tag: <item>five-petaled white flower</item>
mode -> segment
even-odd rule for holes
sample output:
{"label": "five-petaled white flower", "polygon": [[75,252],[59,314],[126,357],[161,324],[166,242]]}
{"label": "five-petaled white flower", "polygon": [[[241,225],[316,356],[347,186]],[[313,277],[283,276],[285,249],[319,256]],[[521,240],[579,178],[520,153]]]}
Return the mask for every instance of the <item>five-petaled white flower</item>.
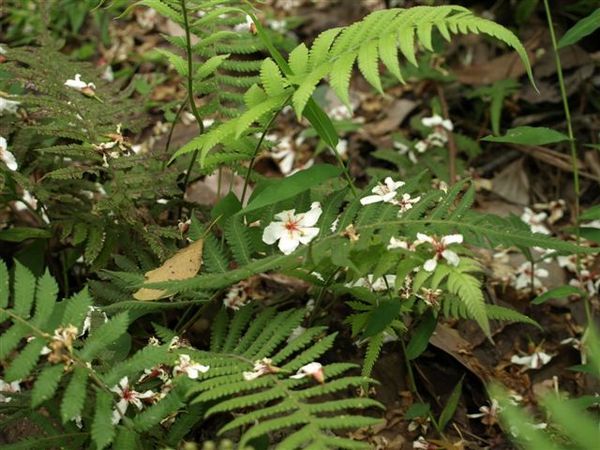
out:
{"label": "five-petaled white flower", "polygon": [[10,114],[15,114],[17,113],[18,105],[21,103],[17,101],[10,100],[0,97],[0,117],[5,112],[9,113]]}
{"label": "five-petaled white flower", "polygon": [[266,244],[271,245],[279,241],[278,247],[286,255],[290,254],[298,247],[300,243],[307,244],[319,233],[319,228],[314,226],[317,222],[322,212],[321,206],[319,202],[313,202],[310,210],[305,213],[295,214],[295,209],[284,211],[275,215],[275,217],[278,221],[271,222],[264,230],[262,239]]}
{"label": "five-petaled white flower", "polygon": [[6,403],[10,402],[13,398],[3,394],[10,393],[16,393],[21,391],[20,384],[20,380],[15,381],[11,382],[6,382],[0,378],[0,403]]}
{"label": "five-petaled white flower", "polygon": [[431,128],[440,127],[448,131],[453,131],[453,123],[448,119],[444,119],[438,115],[434,115],[430,117],[424,117],[421,121],[424,126]]}
{"label": "five-petaled white flower", "polygon": [[322,384],[324,383],[324,375],[323,366],[318,362],[312,362],[303,366],[299,369],[295,375],[290,376],[290,378],[295,379],[301,379],[309,376],[313,378],[318,382]]}
{"label": "five-petaled white flower", "polygon": [[0,159],[5,163],[9,170],[16,171],[18,167],[18,164],[15,157],[8,149],[7,141],[4,137],[0,136]]}
{"label": "five-petaled white flower", "polygon": [[81,80],[81,74],[76,74],[74,79],[68,79],[64,84],[65,86],[80,92],[85,95],[90,96],[94,96],[96,87],[94,83],[87,83]]}
{"label": "five-petaled white flower", "polygon": [[174,366],[173,371],[174,376],[180,373],[184,373],[191,379],[198,379],[199,374],[207,372],[210,368],[210,367],[192,361],[190,356],[186,354],[180,354],[179,357],[178,364]]}
{"label": "five-petaled white flower", "polygon": [[422,233],[417,233],[417,240],[414,245],[419,245],[423,243],[428,243],[432,245],[435,252],[434,256],[425,262],[423,266],[424,270],[430,272],[434,271],[438,263],[441,259],[445,259],[448,264],[454,266],[458,266],[460,259],[458,255],[453,251],[448,249],[448,246],[455,244],[461,244],[463,241],[463,236],[460,234],[456,234],[445,236],[440,239],[428,236]]}
{"label": "five-petaled white flower", "polygon": [[119,400],[112,414],[112,423],[116,425],[120,422],[121,419],[125,414],[129,405],[132,404],[140,410],[143,408],[142,399],[154,398],[155,394],[152,390],[148,390],[142,393],[136,391],[130,388],[127,375],[119,381],[119,384],[114,386],[110,390],[119,396]]}
{"label": "five-petaled white flower", "polygon": [[391,237],[389,243],[387,247],[387,250],[398,249],[410,250],[410,246],[409,243],[405,240],[400,239],[393,237]]}
{"label": "five-petaled white flower", "polygon": [[524,366],[524,369],[538,369],[547,364],[554,357],[546,353],[540,350],[541,349],[536,349],[532,354],[524,356],[512,355],[510,362],[513,364],[520,365]]}
{"label": "five-petaled white flower", "polygon": [[360,278],[353,283],[346,284],[346,286],[351,287],[364,287],[374,292],[386,291],[389,289],[394,289],[396,280],[396,275],[392,275],[390,274],[374,279],[373,274],[369,274],[365,277]]}
{"label": "five-petaled white flower", "polygon": [[522,263],[517,270],[517,275],[514,280],[514,285],[515,289],[520,290],[528,287],[533,280],[533,288],[538,289],[543,287],[543,284],[540,278],[547,278],[549,274],[548,270],[538,267],[533,267],[530,261]]}
{"label": "five-petaled white flower", "polygon": [[480,418],[482,423],[485,425],[492,426],[498,422],[498,414],[501,410],[500,406],[496,399],[492,399],[490,405],[491,406],[484,405],[479,408],[480,413],[474,413],[465,415],[469,418]]}
{"label": "five-petaled white flower", "polygon": [[256,360],[252,371],[247,371],[243,372],[243,376],[244,380],[249,381],[253,380],[261,376],[266,374],[277,373],[280,369],[272,365],[272,360],[269,358],[263,358],[260,360]]}
{"label": "five-petaled white flower", "polygon": [[395,200],[394,203],[400,207],[400,210],[398,214],[399,216],[403,213],[411,209],[415,203],[419,202],[421,198],[420,196],[415,197],[411,198],[410,194],[406,193],[404,194],[403,194],[399,200]]}
{"label": "five-petaled white flower", "polygon": [[547,234],[551,234],[550,230],[544,225],[544,222],[548,216],[545,212],[536,213],[526,206],[522,215],[520,216],[521,220],[529,225],[531,232],[536,233]]}
{"label": "five-petaled white flower", "polygon": [[404,182],[400,181],[395,181],[390,177],[386,177],[383,183],[378,183],[371,191],[373,195],[371,195],[361,198],[360,203],[364,205],[381,202],[394,203],[394,200],[397,195],[397,190],[405,184]]}

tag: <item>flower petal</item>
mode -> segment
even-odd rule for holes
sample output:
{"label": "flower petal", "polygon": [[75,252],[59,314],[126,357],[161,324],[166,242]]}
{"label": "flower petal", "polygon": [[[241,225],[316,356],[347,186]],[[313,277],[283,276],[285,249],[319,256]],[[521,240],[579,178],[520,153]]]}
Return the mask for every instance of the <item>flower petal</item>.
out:
{"label": "flower petal", "polygon": [[280,238],[278,247],[284,254],[288,255],[292,253],[298,246],[300,242],[299,237],[296,233],[284,232]]}
{"label": "flower petal", "polygon": [[318,235],[320,229],[316,227],[307,227],[305,228],[301,228],[300,231],[299,241],[303,244],[307,244]]}
{"label": "flower petal", "polygon": [[282,222],[272,222],[264,229],[262,239],[266,244],[270,245],[274,244],[278,240],[282,238],[282,237],[287,231],[284,226]]}
{"label": "flower petal", "polygon": [[360,202],[362,205],[366,205],[380,202],[384,201],[381,195],[370,195],[365,197],[361,198]]}
{"label": "flower petal", "polygon": [[425,271],[430,272],[434,271],[437,266],[437,261],[435,258],[431,258],[424,263],[423,268]]}
{"label": "flower petal", "polygon": [[444,250],[442,253],[443,258],[447,261],[449,265],[455,266],[455,267],[459,265],[460,261],[460,259],[458,255],[453,251],[449,250]]}
{"label": "flower petal", "polygon": [[298,222],[298,227],[311,227],[315,225],[318,221],[322,212],[321,206],[319,202],[313,202],[309,211],[305,213],[302,217]]}
{"label": "flower petal", "polygon": [[451,235],[445,236],[441,239],[442,245],[447,246],[453,244],[461,244],[463,241],[463,235],[459,234],[455,234]]}

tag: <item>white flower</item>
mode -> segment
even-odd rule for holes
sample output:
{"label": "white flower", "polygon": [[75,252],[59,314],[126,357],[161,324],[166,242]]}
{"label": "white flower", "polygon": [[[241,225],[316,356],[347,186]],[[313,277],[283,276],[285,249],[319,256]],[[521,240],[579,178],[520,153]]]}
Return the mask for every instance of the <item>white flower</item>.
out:
{"label": "white flower", "polygon": [[290,254],[298,247],[300,243],[307,244],[319,234],[319,228],[314,226],[317,222],[322,212],[321,206],[319,202],[313,202],[309,211],[305,213],[295,215],[295,209],[284,211],[275,215],[275,217],[278,221],[271,222],[264,230],[262,239],[266,244],[271,245],[279,241],[278,247],[286,255]]}
{"label": "white flower", "polygon": [[589,222],[580,224],[581,227],[588,228],[596,228],[600,229],[600,219],[599,219]]}
{"label": "white flower", "polygon": [[81,80],[81,74],[76,74],[74,79],[67,80],[64,84],[65,86],[75,90],[89,96],[94,96],[94,91],[97,87],[92,83],[87,83]]}
{"label": "white flower", "polygon": [[418,440],[413,441],[413,449],[416,450],[430,450],[437,447],[435,447],[430,445],[428,441],[422,436],[419,436]]}
{"label": "white flower", "polygon": [[246,371],[242,373],[244,380],[249,381],[253,380],[263,375],[273,373],[277,373],[280,369],[272,365],[272,360],[268,358],[263,358],[260,360],[256,360],[252,371]]}
{"label": "white flower", "polygon": [[78,429],[83,429],[82,417],[79,415],[78,415],[71,418],[71,421],[73,421]]}
{"label": "white flower", "polygon": [[299,327],[294,328],[291,333],[289,337],[287,339],[287,343],[290,343],[302,335],[306,330],[306,328],[301,326],[297,326]]}
{"label": "white flower", "polygon": [[332,223],[330,227],[330,230],[332,233],[336,231],[339,223],[340,217],[341,216],[337,216],[335,220]]}
{"label": "white flower", "polygon": [[180,354],[179,357],[178,364],[174,366],[173,371],[174,376],[180,373],[184,373],[191,379],[197,379],[200,373],[206,373],[210,367],[192,361],[190,356],[186,354]]}
{"label": "white flower", "polygon": [[441,289],[432,289],[423,287],[421,290],[421,294],[416,295],[420,298],[431,308],[435,308],[439,307],[439,301],[443,292]]}
{"label": "white flower", "polygon": [[[291,174],[294,165],[295,155],[291,137],[286,136],[280,139],[278,144],[271,149],[271,156],[277,163],[282,174],[286,175]],[[275,135],[268,135],[269,140],[275,140],[279,137]]]}
{"label": "white flower", "polygon": [[287,23],[286,20],[271,20],[267,21],[268,24],[271,29],[278,32],[282,32],[286,31],[286,27]]}
{"label": "white flower", "polygon": [[[419,153],[423,153],[427,150],[429,145],[427,141],[421,140],[415,144],[415,151],[416,149]],[[413,153],[414,159],[413,163],[415,163],[417,162],[416,157]],[[410,157],[410,152],[409,154],[409,159]]]}
{"label": "white flower", "polygon": [[18,167],[18,164],[15,157],[7,148],[8,148],[6,139],[0,135],[0,159],[5,163],[9,170],[16,171]]}
{"label": "white flower", "polygon": [[480,413],[467,414],[466,416],[469,418],[481,418],[481,422],[485,425],[491,426],[497,423],[498,419],[498,413],[502,410],[496,399],[492,399],[489,407],[485,405],[479,408]]}
{"label": "white flower", "polygon": [[560,267],[565,269],[573,273],[577,273],[577,255],[569,255],[567,256],[559,256],[557,257],[557,261]]}
{"label": "white flower", "polygon": [[2,393],[16,393],[21,391],[20,380],[15,381],[11,382],[6,382],[0,378],[0,403],[7,403],[11,401],[12,397],[7,396]]}
{"label": "white flower", "polygon": [[400,210],[398,214],[399,216],[403,213],[411,209],[415,203],[419,202],[421,198],[420,196],[412,198],[409,194],[405,193],[405,195],[404,193],[400,199],[401,200],[395,200],[394,203],[400,207]]}
{"label": "white flower", "polygon": [[530,261],[522,263],[517,270],[517,275],[513,283],[515,289],[519,290],[527,288],[533,280],[533,288],[538,289],[543,287],[543,282],[538,278],[547,278],[549,274],[548,270],[544,269],[545,268],[534,267],[532,273],[532,265]]}
{"label": "white flower", "polygon": [[547,217],[547,213],[543,212],[535,213],[529,208],[525,206],[523,214],[520,217],[522,221],[526,223],[530,226],[530,230],[534,233],[551,234],[550,230],[543,223]]}
{"label": "white flower", "polygon": [[409,245],[407,241],[406,240],[398,239],[394,237],[391,237],[389,243],[386,250],[399,249],[397,248],[402,249],[408,250],[409,249]]}
{"label": "white flower", "polygon": [[383,183],[379,183],[370,191],[375,195],[371,195],[361,198],[360,203],[364,205],[381,202],[393,203],[393,201],[397,195],[397,190],[405,184],[404,182],[400,181],[394,182],[391,177],[386,177]]}
{"label": "white flower", "polygon": [[432,245],[436,254],[424,263],[423,267],[426,271],[430,272],[434,271],[438,263],[441,259],[445,259],[448,264],[454,266],[458,266],[460,259],[458,255],[453,251],[448,249],[448,246],[455,244],[461,244],[463,241],[463,237],[461,234],[457,234],[445,236],[440,239],[428,236],[422,233],[417,233],[417,240],[414,245],[416,246],[424,243],[428,243]]}
{"label": "white flower", "polygon": [[374,280],[373,274],[368,274],[367,277],[360,278],[353,283],[346,284],[346,286],[351,287],[365,287],[375,292],[379,292],[388,290],[388,286],[393,289],[396,279],[396,275],[385,275]]}
{"label": "white flower", "polygon": [[[413,150],[408,147],[408,146],[401,142],[396,141],[393,145],[398,151],[398,154],[403,155],[401,156],[407,155],[409,159],[413,164],[417,164],[418,162],[417,158]],[[421,151],[421,152],[421,153],[426,150],[426,148]]]}
{"label": "white flower", "polygon": [[328,111],[328,115],[335,121],[340,121],[350,119],[352,118],[352,112],[346,105],[342,104],[332,108]]}
{"label": "white flower", "polygon": [[[532,429],[543,430],[547,428],[548,424],[543,422],[538,424],[525,423],[525,426],[530,428]],[[519,431],[517,427],[513,425],[513,426],[510,427],[510,433],[515,437],[519,437]]]}
{"label": "white flower", "polygon": [[99,307],[90,306],[87,313],[83,323],[82,332],[77,336],[79,337],[83,336],[91,330],[92,318],[94,312],[99,312],[102,316],[105,324],[109,320],[106,313],[102,312]]}
{"label": "white flower", "polygon": [[590,296],[593,296],[600,292],[600,274],[592,272],[586,269],[580,271],[579,279],[575,278],[570,280],[569,284],[574,287],[587,291]]}
{"label": "white flower", "polygon": [[313,377],[316,381],[320,383],[324,383],[324,375],[323,366],[318,362],[312,362],[303,366],[299,369],[295,375],[290,376],[290,378],[295,379],[301,379],[307,376]]}
{"label": "white flower", "polygon": [[510,361],[513,364],[521,365],[528,369],[538,369],[547,364],[551,360],[553,356],[546,353],[540,350],[536,350],[535,352],[530,355],[523,356],[513,355]]}
{"label": "white flower", "polygon": [[248,300],[248,296],[245,290],[242,285],[238,284],[231,287],[227,293],[223,301],[224,306],[233,310],[236,311],[247,304]]}
{"label": "white flower", "polygon": [[256,29],[255,25],[252,19],[249,15],[246,15],[245,22],[241,23],[240,23],[234,26],[233,30],[237,32],[241,32],[250,31],[254,33]]}
{"label": "white flower", "polygon": [[438,115],[434,115],[430,117],[424,117],[421,121],[424,126],[431,128],[440,127],[448,131],[453,131],[453,123],[448,119],[444,119]]}
{"label": "white flower", "polygon": [[151,398],[155,396],[154,392],[150,390],[140,393],[130,388],[127,375],[119,381],[119,384],[109,389],[120,397],[116,407],[113,411],[112,418],[112,423],[116,425],[120,422],[121,419],[125,414],[129,405],[132,404],[140,410],[142,409],[143,405],[141,400]]}
{"label": "white flower", "polygon": [[20,102],[16,101],[10,100],[0,97],[0,117],[5,112],[12,114],[16,114],[17,113],[17,109]]}
{"label": "white flower", "polygon": [[336,147],[336,151],[342,158],[346,156],[347,151],[348,147],[348,141],[344,139],[340,139],[337,144]]}

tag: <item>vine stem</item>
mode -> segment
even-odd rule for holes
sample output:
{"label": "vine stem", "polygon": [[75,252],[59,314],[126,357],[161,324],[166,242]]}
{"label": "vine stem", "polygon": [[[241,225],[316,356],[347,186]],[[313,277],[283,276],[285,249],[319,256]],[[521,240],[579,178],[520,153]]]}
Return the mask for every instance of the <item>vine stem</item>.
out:
{"label": "vine stem", "polygon": [[[186,56],[188,69],[187,80],[188,101],[194,117],[199,127],[199,135],[204,134],[204,126],[196,105],[194,100],[193,87],[193,67],[191,43],[189,24],[185,0],[180,0],[184,22],[184,26],[186,41]],[[183,186],[183,195],[184,197],[193,167],[196,162],[198,156],[199,150],[195,150],[185,175]],[[181,207],[180,209],[179,216],[181,216]]]}
{"label": "vine stem", "polygon": [[[580,223],[580,191],[579,172],[577,154],[568,99],[564,81],[563,73],[551,12],[549,5],[548,0],[544,0],[544,3],[553,50],[562,100],[567,127],[567,131],[569,139],[575,196],[575,215],[576,241],[577,245],[580,245],[581,236],[579,227]],[[580,276],[580,259],[578,253],[577,258],[577,272],[579,278]]]}

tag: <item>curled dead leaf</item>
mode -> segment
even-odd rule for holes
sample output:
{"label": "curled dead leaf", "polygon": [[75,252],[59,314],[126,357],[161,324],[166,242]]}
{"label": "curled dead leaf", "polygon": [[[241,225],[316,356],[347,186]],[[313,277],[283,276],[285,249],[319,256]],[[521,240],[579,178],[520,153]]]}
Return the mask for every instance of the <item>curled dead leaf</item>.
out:
{"label": "curled dead leaf", "polygon": [[[202,264],[203,244],[203,240],[199,239],[191,244],[175,253],[172,257],[168,259],[159,267],[145,273],[145,280],[147,283],[151,283],[180,280],[191,278],[197,274]],[[135,299],[145,301],[156,300],[170,296],[168,290],[151,289],[142,287],[132,295]]]}

